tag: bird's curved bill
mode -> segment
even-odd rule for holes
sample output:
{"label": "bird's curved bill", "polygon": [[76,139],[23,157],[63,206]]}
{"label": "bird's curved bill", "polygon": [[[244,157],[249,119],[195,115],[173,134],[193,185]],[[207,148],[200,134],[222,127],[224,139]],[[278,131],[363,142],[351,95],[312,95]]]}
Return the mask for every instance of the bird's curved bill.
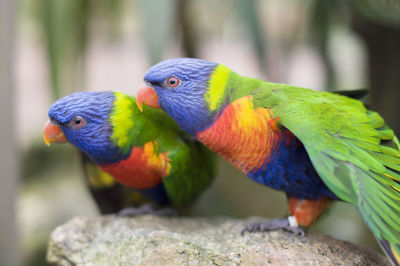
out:
{"label": "bird's curved bill", "polygon": [[67,140],[63,132],[59,126],[49,121],[47,121],[44,126],[43,135],[44,142],[45,142],[47,146],[50,146],[50,143],[63,143],[67,142]]}
{"label": "bird's curved bill", "polygon": [[143,109],[143,103],[151,107],[156,108],[160,108],[159,104],[158,103],[158,97],[156,92],[154,88],[150,86],[146,85],[143,85],[139,90],[137,94],[136,100],[138,108],[142,113]]}

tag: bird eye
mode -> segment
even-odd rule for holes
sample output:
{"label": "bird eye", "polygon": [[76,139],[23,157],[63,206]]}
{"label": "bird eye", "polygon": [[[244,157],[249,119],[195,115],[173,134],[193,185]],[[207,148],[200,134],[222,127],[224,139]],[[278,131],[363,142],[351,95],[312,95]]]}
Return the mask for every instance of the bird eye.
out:
{"label": "bird eye", "polygon": [[81,128],[87,124],[87,122],[84,118],[80,116],[78,116],[74,117],[71,121],[70,124],[72,128]]}
{"label": "bird eye", "polygon": [[178,86],[180,84],[180,80],[176,77],[169,77],[167,80],[167,84],[170,88],[174,88]]}

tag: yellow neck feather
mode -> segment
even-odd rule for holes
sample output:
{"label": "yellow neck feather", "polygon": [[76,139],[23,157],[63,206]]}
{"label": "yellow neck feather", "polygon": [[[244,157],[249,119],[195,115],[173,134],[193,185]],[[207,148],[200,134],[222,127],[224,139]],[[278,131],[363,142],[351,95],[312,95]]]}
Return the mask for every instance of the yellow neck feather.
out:
{"label": "yellow neck feather", "polygon": [[113,132],[111,136],[111,140],[115,143],[122,148],[128,146],[130,140],[128,136],[129,131],[133,128],[134,124],[132,117],[134,113],[135,108],[135,104],[132,98],[126,96],[126,95],[116,92],[115,95],[115,99],[113,108],[112,112],[110,116],[110,122],[113,129]]}
{"label": "yellow neck feather", "polygon": [[207,90],[204,96],[207,103],[208,103],[209,109],[210,111],[214,111],[218,109],[225,97],[225,87],[227,83],[231,70],[225,66],[221,65],[218,65],[215,69],[211,75],[208,86]]}

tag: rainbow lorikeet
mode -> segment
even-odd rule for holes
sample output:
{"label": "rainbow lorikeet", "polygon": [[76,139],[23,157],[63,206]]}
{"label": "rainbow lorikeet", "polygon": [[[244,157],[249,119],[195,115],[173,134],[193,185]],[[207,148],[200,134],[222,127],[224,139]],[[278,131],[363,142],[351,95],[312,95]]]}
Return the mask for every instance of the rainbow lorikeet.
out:
{"label": "rainbow lorikeet", "polygon": [[332,93],[315,91],[283,84],[278,84],[241,76],[223,65],[197,59],[181,58],[164,61],[150,68],[144,76],[145,85],[138,92],[137,100],[139,108],[145,103],[153,107],[160,107],[178,123],[180,127],[226,159],[254,181],[286,193],[289,200],[289,210],[290,216],[286,219],[275,219],[247,226],[244,231],[264,231],[282,228],[298,233],[303,233],[300,226],[305,227],[312,225],[319,215],[332,200],[341,200],[354,204],[390,259],[398,266],[400,259],[400,157],[399,141],[378,113],[368,110],[360,101],[344,96]]}
{"label": "rainbow lorikeet", "polygon": [[[211,183],[215,175],[214,158],[213,153],[200,143],[181,130],[175,122],[162,111],[147,107],[142,113],[138,109],[135,98],[116,92],[78,92],[59,99],[51,106],[48,114],[50,119],[45,125],[44,132],[44,139],[47,144],[54,142],[58,143],[69,142],[75,146],[84,153],[85,170],[88,183],[99,206],[103,213],[115,212],[132,204],[136,206],[150,201],[162,206],[183,207],[194,201]],[[133,212],[122,212],[131,215],[138,213],[132,208]],[[144,209],[136,209],[140,215]]]}

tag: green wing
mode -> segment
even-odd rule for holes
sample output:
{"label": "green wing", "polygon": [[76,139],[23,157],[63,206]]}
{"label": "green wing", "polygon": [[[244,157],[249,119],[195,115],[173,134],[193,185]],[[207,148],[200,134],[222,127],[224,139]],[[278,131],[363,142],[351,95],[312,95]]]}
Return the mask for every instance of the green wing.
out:
{"label": "green wing", "polygon": [[[216,172],[215,161],[215,155],[203,145],[200,142],[185,138],[187,139],[179,139],[180,144],[175,146],[168,151],[168,157],[170,161],[171,167],[169,175],[163,179],[163,181],[166,191],[174,206],[184,206],[193,203],[198,197],[212,182],[215,177]],[[160,149],[162,146],[162,142],[160,142]]]}
{"label": "green wing", "polygon": [[321,92],[279,84],[266,83],[253,93],[255,106],[271,108],[274,114],[280,117],[280,123],[291,131],[304,145],[316,170],[324,182],[334,194],[343,200],[355,204],[364,219],[383,247],[395,262],[399,260],[400,248],[400,158],[399,143],[393,131],[386,125],[378,113],[367,110],[361,102],[350,98],[331,93]]}
{"label": "green wing", "polygon": [[145,143],[149,141],[153,141],[158,144],[158,152],[162,153],[166,152],[171,166],[170,171],[168,176],[163,178],[163,183],[171,203],[175,207],[184,207],[193,203],[196,199],[211,183],[214,179],[216,174],[215,159],[215,155],[202,144],[181,130],[174,120],[162,111],[152,108],[145,107],[144,112],[140,114],[145,117],[141,137],[140,143]]}

